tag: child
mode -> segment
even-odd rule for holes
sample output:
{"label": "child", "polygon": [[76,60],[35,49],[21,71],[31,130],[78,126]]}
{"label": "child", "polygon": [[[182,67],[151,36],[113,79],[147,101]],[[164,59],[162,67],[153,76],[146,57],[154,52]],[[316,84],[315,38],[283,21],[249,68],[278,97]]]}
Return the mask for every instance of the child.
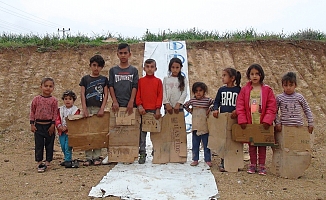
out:
{"label": "child", "polygon": [[[198,165],[199,155],[199,150],[201,140],[204,148],[204,159],[207,165],[210,167],[212,166],[211,159],[211,153],[209,148],[207,148],[208,140],[208,135],[209,137],[208,131],[202,132],[198,130],[197,131],[197,127],[194,127],[195,121],[205,121],[207,120],[207,116],[206,116],[209,112],[209,108],[214,102],[215,101],[211,98],[206,97],[205,94],[207,93],[208,89],[206,84],[202,82],[195,82],[192,87],[192,91],[194,95],[194,97],[192,98],[184,104],[184,107],[188,112],[193,114],[192,117],[193,126],[192,139],[192,146],[193,162],[189,165],[193,166],[197,166]],[[195,115],[193,113],[194,108],[205,109],[206,115],[203,116]],[[203,129],[208,130],[206,122],[206,127]],[[200,118],[206,118],[204,119],[198,119]]]}
{"label": "child", "polygon": [[[236,104],[237,97],[241,89],[240,85],[241,77],[241,73],[238,71],[232,68],[227,68],[223,70],[222,75],[222,81],[225,86],[220,87],[216,95],[213,108],[212,107],[214,117],[217,118],[219,113],[232,113],[231,116],[232,119],[235,119],[237,116],[235,108]],[[221,163],[219,169],[221,172],[225,172],[224,165],[224,160],[225,159],[221,158]]]}
{"label": "child", "polygon": [[[55,121],[57,116],[58,102],[56,98],[51,95],[54,89],[54,80],[51,78],[43,78],[41,82],[41,86],[42,94],[37,96],[33,98],[31,105],[30,114],[30,118],[31,130],[34,134],[35,146],[35,160],[38,165],[38,172],[44,172],[49,165],[53,158],[53,152],[55,136]],[[46,151],[46,160],[43,164],[43,156],[44,146]]]}
{"label": "child", "polygon": [[165,77],[163,80],[163,102],[166,112],[172,115],[173,111],[178,115],[179,111],[183,111],[183,106],[182,106],[186,98],[187,94],[187,84],[188,86],[187,79],[182,75],[181,71],[182,67],[183,67],[182,62],[179,58],[172,58],[169,63],[169,76]]}
{"label": "child", "polygon": [[133,113],[133,108],[135,107],[135,103],[134,103],[138,85],[138,81],[139,77],[137,68],[129,64],[128,60],[131,55],[130,50],[130,45],[123,43],[118,45],[117,55],[120,61],[119,65],[112,67],[109,71],[109,83],[108,88],[109,86],[110,95],[113,101],[112,108],[113,112],[117,112],[119,109],[119,107],[127,107],[128,114]]}
{"label": "child", "polygon": [[[98,117],[102,117],[104,114],[104,109],[106,105],[108,97],[108,81],[107,77],[100,75],[100,71],[104,68],[105,62],[101,55],[95,55],[90,59],[90,63],[89,65],[91,70],[91,74],[83,77],[82,78],[79,84],[81,87],[81,101],[83,112],[84,117],[88,117],[92,114],[96,114]],[[92,164],[97,165],[101,164],[100,154],[101,156],[101,149],[94,149],[92,150],[86,150],[85,152],[86,156],[86,160],[83,164],[84,166],[88,166]]]}
{"label": "child", "polygon": [[[265,77],[264,72],[262,68],[259,64],[253,64],[247,69],[246,75],[249,81],[241,90],[238,96],[236,104],[236,112],[238,115],[238,124],[240,124],[242,129],[245,129],[247,124],[262,124],[266,130],[271,126],[275,118],[276,114],[276,102],[274,94],[272,89],[267,85],[263,83],[264,77]],[[252,174],[256,172],[257,164],[257,147],[258,149],[258,153],[259,171],[258,171],[260,175],[266,175],[265,161],[266,159],[266,146],[253,146],[249,144],[250,164],[247,173]]]}
{"label": "child", "polygon": [[[158,120],[161,116],[160,110],[162,105],[163,91],[162,81],[154,75],[154,74],[157,69],[156,65],[156,61],[152,59],[147,59],[144,64],[144,70],[146,73],[145,77],[139,79],[138,86],[138,90],[136,96],[136,104],[138,108],[140,115],[146,114],[147,112],[154,113],[154,117]],[[146,160],[146,138],[147,132],[141,130],[140,135],[139,148],[139,152],[140,156],[138,162],[140,164],[144,164]]]}
{"label": "child", "polygon": [[67,168],[78,168],[79,166],[78,162],[74,161],[72,161],[72,149],[73,148],[68,145],[68,130],[66,122],[66,118],[70,115],[76,115],[80,114],[80,110],[74,105],[73,105],[75,101],[77,98],[76,94],[72,91],[71,90],[67,90],[63,93],[62,98],[63,102],[64,100],[64,105],[60,107],[59,106],[57,118],[55,124],[57,128],[59,137],[59,139],[62,151],[64,154],[64,161],[59,165],[64,166]]}
{"label": "child", "polygon": [[308,121],[308,132],[311,133],[313,132],[313,118],[312,113],[309,106],[304,97],[300,94],[295,92],[295,89],[297,85],[296,74],[293,72],[288,72],[283,76],[282,81],[282,86],[284,90],[283,94],[278,95],[276,99],[277,105],[277,110],[281,111],[280,118],[277,114],[275,122],[276,126],[275,129],[278,133],[282,131],[282,125],[291,126],[303,126],[303,118],[301,114],[301,107],[305,114]]}

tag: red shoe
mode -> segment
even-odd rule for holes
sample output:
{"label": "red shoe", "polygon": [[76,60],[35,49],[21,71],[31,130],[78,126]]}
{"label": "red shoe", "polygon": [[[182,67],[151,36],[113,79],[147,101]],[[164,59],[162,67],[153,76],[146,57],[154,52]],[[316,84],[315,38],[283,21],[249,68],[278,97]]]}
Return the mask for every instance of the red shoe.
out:
{"label": "red shoe", "polygon": [[197,166],[198,165],[198,161],[194,161],[189,165],[193,166]]}
{"label": "red shoe", "polygon": [[209,161],[205,163],[210,167],[212,167],[212,163]]}
{"label": "red shoe", "polygon": [[249,167],[247,171],[247,173],[252,174],[256,173],[256,165],[252,164],[250,165],[249,166]]}

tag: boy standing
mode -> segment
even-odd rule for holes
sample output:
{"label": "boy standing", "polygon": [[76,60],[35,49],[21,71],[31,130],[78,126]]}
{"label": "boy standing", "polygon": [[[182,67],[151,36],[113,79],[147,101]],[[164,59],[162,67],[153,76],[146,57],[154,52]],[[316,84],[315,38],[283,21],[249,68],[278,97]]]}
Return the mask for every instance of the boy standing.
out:
{"label": "boy standing", "polygon": [[[100,71],[104,68],[105,62],[101,55],[95,55],[90,59],[90,63],[89,65],[91,69],[91,74],[83,77],[82,78],[79,84],[81,87],[81,100],[84,117],[88,117],[91,114],[95,114],[99,117],[102,117],[104,114],[104,109],[106,105],[108,97],[108,81],[107,77],[100,75]],[[84,166],[88,166],[92,164],[97,165],[101,164],[100,154],[101,156],[101,149],[94,149],[92,150],[86,150],[85,152],[86,156],[86,160],[83,164]]]}
{"label": "boy standing", "polygon": [[[136,104],[138,108],[140,115],[145,115],[147,112],[154,113],[154,118],[159,119],[161,116],[160,109],[161,109],[163,97],[163,90],[162,81],[158,78],[154,76],[154,72],[157,70],[156,63],[155,59],[146,59],[144,66],[144,70],[146,73],[145,77],[139,79],[137,95],[136,96]],[[141,131],[140,134],[139,148],[139,152],[140,156],[138,160],[139,164],[144,164],[146,160],[146,138],[147,132]]]}
{"label": "boy standing", "polygon": [[117,112],[119,109],[119,107],[127,107],[128,114],[132,113],[135,106],[135,103],[134,103],[138,85],[138,81],[139,77],[138,75],[138,71],[135,67],[130,65],[128,60],[131,55],[130,48],[129,44],[122,43],[118,45],[117,55],[120,61],[119,65],[112,67],[109,71],[109,89],[110,95],[113,101],[112,108],[113,112]]}

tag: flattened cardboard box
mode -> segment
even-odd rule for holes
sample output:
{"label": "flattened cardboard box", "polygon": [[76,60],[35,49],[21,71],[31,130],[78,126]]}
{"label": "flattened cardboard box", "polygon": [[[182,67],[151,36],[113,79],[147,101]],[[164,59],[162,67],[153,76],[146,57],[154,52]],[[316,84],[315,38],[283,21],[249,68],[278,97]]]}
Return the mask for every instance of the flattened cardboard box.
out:
{"label": "flattened cardboard box", "polygon": [[236,119],[231,119],[231,113],[220,113],[216,119],[211,112],[207,120],[208,121],[209,136],[208,143],[208,147],[212,151],[216,153],[222,158],[224,158],[224,167],[226,171],[231,172],[238,172],[238,169],[242,169],[244,167],[243,156],[243,143],[233,141],[231,137],[231,133],[232,125],[237,123]]}
{"label": "flattened cardboard box", "polygon": [[[133,109],[133,113],[131,116],[123,114],[127,109],[121,106],[119,109],[120,114],[118,118],[116,113],[111,112],[110,119],[109,145],[108,146],[108,156],[109,162],[122,162],[133,163],[138,156],[139,143],[140,127],[140,117],[139,113],[136,108]],[[129,123],[125,123],[129,120],[131,125],[117,125],[116,123],[117,121],[123,124],[130,124]],[[122,118],[127,117],[124,119]]]}
{"label": "flattened cardboard box", "polygon": [[265,130],[262,124],[247,124],[246,128],[242,129],[240,125],[236,124],[235,124],[233,125],[232,126],[232,139],[237,142],[247,142],[255,146],[274,146],[275,144],[274,131],[274,127],[270,126],[268,130]]}
{"label": "flattened cardboard box", "polygon": [[161,132],[152,132],[150,136],[153,146],[154,154],[152,163],[156,164],[167,163],[185,163],[187,160],[187,135],[186,131],[185,124],[184,112],[181,112],[177,114],[166,114],[162,119],[162,128]]}
{"label": "flattened cardboard box", "polygon": [[155,118],[153,113],[147,113],[144,115],[142,115],[142,131],[149,132],[160,132],[161,130],[162,118],[158,119],[159,120],[155,119]]}
{"label": "flattened cardboard box", "polygon": [[276,135],[276,139],[278,146],[273,147],[273,152],[271,172],[276,175],[282,177],[292,179],[296,179],[302,176],[311,163],[311,139],[312,135],[308,133],[307,126],[296,127],[282,126],[282,132],[275,133]]}
{"label": "flattened cardboard box", "polygon": [[110,112],[105,111],[103,117],[99,117],[95,115],[85,118],[81,115],[73,115],[68,117],[68,120],[66,120],[69,131],[69,146],[73,147],[77,151],[94,149],[107,148],[108,143],[108,139],[107,135],[109,131],[109,122]]}

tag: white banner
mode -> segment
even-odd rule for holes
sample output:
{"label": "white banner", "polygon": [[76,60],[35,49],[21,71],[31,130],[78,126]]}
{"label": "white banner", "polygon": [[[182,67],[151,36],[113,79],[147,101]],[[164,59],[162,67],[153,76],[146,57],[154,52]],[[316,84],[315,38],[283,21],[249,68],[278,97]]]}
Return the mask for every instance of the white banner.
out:
{"label": "white banner", "polygon": [[[178,57],[183,63],[182,74],[187,78],[189,84],[188,71],[188,61],[187,56],[186,45],[185,41],[171,41],[167,42],[146,42],[145,45],[144,57],[144,61],[150,58],[155,60],[157,65],[157,70],[154,75],[159,78],[163,81],[164,77],[168,75],[168,65],[170,60],[174,57]],[[191,115],[185,110],[186,131],[191,133]],[[188,85],[186,102],[190,99],[190,90]],[[164,113],[164,108],[162,107],[161,113],[165,114]],[[145,72],[142,73],[145,75]]]}

